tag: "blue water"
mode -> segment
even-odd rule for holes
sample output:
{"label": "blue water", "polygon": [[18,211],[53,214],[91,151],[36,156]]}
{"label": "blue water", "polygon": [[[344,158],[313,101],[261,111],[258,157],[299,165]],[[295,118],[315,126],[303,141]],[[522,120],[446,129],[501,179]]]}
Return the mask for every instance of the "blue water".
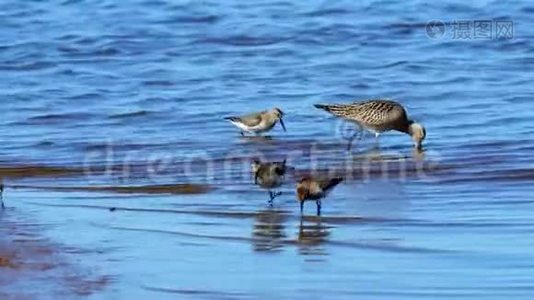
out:
{"label": "blue water", "polygon": [[[4,1],[0,3],[0,168],[45,166],[71,170],[83,168],[93,171],[62,176],[16,176],[4,170],[6,214],[23,216],[43,225],[45,236],[55,242],[92,251],[66,255],[66,259],[114,279],[107,287],[88,297],[110,299],[132,297],[250,298],[429,299],[441,298],[498,299],[531,299],[534,294],[533,237],[534,124],[532,111],[534,56],[533,5],[526,2],[512,4],[502,1],[451,1],[442,4],[423,1],[264,1],[62,1]],[[409,137],[394,132],[382,135],[378,150],[370,134],[348,155],[342,131],[347,125],[312,107],[314,103],[340,103],[375,97],[390,97],[406,105],[409,115],[426,127],[425,153],[413,153]],[[323,218],[313,218],[314,205],[307,202],[306,217],[301,219],[293,190],[296,177],[312,169],[348,177],[323,203]],[[252,184],[247,161],[253,157],[287,160],[294,169],[272,209],[266,204],[267,193]],[[222,117],[277,107],[286,113],[287,134],[276,126],[269,139],[245,139]],[[495,38],[495,21],[492,39],[456,39],[454,33],[455,20],[496,20],[513,22],[513,36]],[[195,194],[93,192],[85,188],[98,186],[125,187],[184,183],[209,186],[210,192]],[[424,27],[431,19],[445,22],[445,35],[431,39]],[[39,286],[31,285],[27,292],[39,293]]]}

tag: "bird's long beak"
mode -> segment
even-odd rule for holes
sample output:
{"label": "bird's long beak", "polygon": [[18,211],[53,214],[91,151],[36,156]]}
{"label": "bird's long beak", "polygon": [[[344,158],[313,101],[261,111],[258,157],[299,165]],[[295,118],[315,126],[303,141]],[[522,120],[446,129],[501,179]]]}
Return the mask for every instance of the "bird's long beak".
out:
{"label": "bird's long beak", "polygon": [[416,151],[421,152],[423,152],[423,149],[422,142],[417,142],[415,145],[415,147]]}
{"label": "bird's long beak", "polygon": [[282,118],[279,119],[279,120],[282,127],[285,133],[286,132],[287,132],[285,125]]}

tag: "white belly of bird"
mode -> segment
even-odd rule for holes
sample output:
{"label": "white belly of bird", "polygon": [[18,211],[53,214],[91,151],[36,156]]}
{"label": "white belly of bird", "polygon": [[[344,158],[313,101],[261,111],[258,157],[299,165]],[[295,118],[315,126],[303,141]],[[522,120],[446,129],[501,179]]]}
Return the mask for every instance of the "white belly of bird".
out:
{"label": "white belly of bird", "polygon": [[380,134],[388,130],[389,129],[384,130],[383,128],[379,128],[366,124],[357,124],[361,126],[362,126],[363,129],[367,131],[376,135],[376,134]]}
{"label": "white belly of bird", "polygon": [[275,123],[274,123],[269,126],[263,121],[258,124],[259,125],[252,126],[248,126],[243,123],[234,121],[230,122],[243,131],[245,131],[251,133],[260,133],[265,132],[270,130],[274,127]]}
{"label": "white belly of bird", "polygon": [[232,121],[231,122],[232,124],[244,131],[250,132],[252,127],[250,127],[240,122]]}

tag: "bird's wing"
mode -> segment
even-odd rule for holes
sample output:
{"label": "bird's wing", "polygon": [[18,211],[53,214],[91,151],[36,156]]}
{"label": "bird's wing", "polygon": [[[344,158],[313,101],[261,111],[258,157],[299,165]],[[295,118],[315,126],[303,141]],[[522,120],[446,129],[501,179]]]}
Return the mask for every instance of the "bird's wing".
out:
{"label": "bird's wing", "polygon": [[343,179],[341,178],[330,178],[326,179],[322,179],[317,181],[317,182],[319,186],[325,193],[329,191],[339,184]]}
{"label": "bird's wing", "polygon": [[367,125],[380,127],[386,124],[393,124],[404,123],[406,120],[406,113],[403,107],[395,102],[387,100],[371,100],[359,103],[354,103],[353,107],[355,118],[360,122]]}
{"label": "bird's wing", "polygon": [[256,176],[257,178],[257,184],[262,187],[267,188],[272,188],[276,187],[280,185],[283,177],[277,175],[274,171],[270,166],[262,166],[259,171],[258,171]]}
{"label": "bird's wing", "polygon": [[269,179],[270,175],[270,168],[268,164],[261,164],[254,174],[254,180],[255,184],[259,184],[261,185],[265,183]]}
{"label": "bird's wing", "polygon": [[286,169],[285,161],[283,162],[277,162],[272,164],[272,167],[275,174],[279,176],[284,176],[286,172],[287,168]]}
{"label": "bird's wing", "polygon": [[354,120],[352,110],[353,112],[354,106],[353,104],[315,104],[314,106],[317,108],[322,109],[326,111],[335,116],[344,118]]}
{"label": "bird's wing", "polygon": [[254,114],[249,114],[244,116],[238,117],[237,120],[243,124],[249,127],[253,127],[258,125],[260,124],[262,120],[261,113],[252,113]]}
{"label": "bird's wing", "polygon": [[332,114],[332,115],[356,122],[362,124],[366,123],[362,116],[362,112],[366,110],[367,102],[361,103],[363,102],[355,102],[348,104],[329,104],[331,105],[316,104],[315,107],[322,109]]}

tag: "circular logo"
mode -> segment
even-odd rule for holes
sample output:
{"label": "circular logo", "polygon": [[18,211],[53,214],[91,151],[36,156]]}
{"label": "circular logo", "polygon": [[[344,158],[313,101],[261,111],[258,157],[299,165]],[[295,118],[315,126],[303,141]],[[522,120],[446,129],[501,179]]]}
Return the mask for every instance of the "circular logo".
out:
{"label": "circular logo", "polygon": [[445,23],[439,20],[433,20],[428,22],[427,23],[425,27],[426,33],[426,34],[429,38],[434,39],[438,39],[442,37],[445,33]]}
{"label": "circular logo", "polygon": [[336,133],[339,138],[348,141],[352,141],[356,145],[358,144],[360,139],[363,132],[358,125],[355,124],[355,123],[344,120],[339,120],[336,127]]}

